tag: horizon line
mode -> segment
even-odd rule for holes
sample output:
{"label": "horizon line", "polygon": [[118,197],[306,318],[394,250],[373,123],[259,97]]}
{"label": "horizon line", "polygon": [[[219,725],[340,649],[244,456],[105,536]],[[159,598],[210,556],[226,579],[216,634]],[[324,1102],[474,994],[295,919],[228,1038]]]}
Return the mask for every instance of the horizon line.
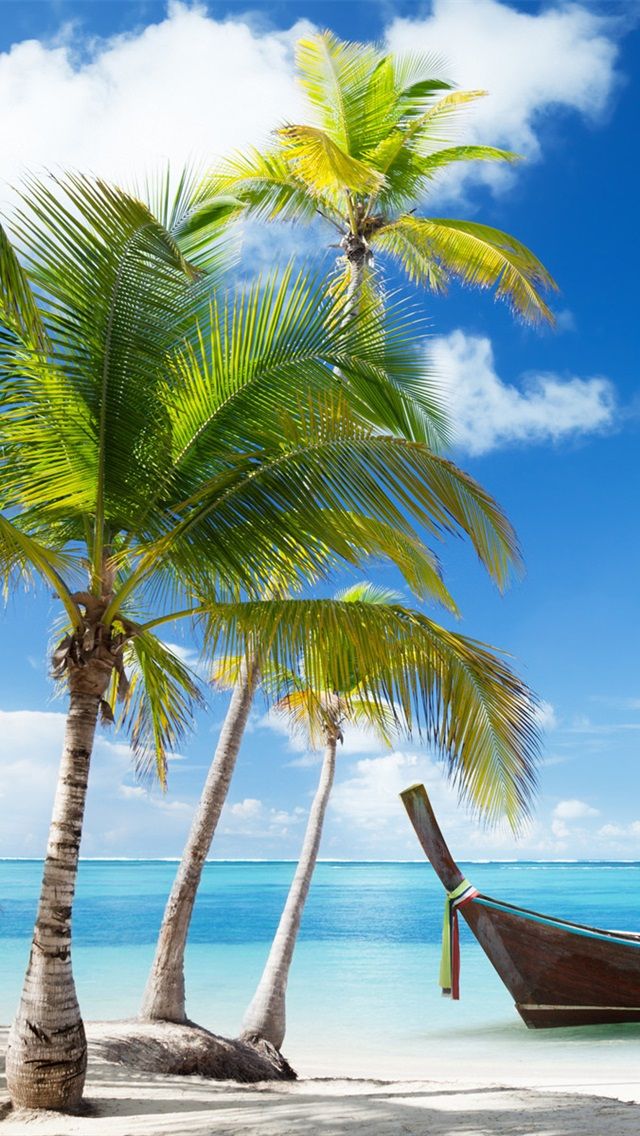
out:
{"label": "horizon line", "polygon": [[[640,865],[640,858],[632,858],[624,859],[612,857],[586,858],[494,858],[473,858],[459,857],[459,863],[481,865],[504,864],[634,864]],[[141,856],[80,856],[79,863],[180,863],[183,857]],[[430,864],[426,858],[318,858],[317,863],[335,864]],[[299,858],[265,857],[222,857],[205,859],[206,864],[260,864],[297,863]],[[45,856],[0,856],[0,863],[44,863]]]}

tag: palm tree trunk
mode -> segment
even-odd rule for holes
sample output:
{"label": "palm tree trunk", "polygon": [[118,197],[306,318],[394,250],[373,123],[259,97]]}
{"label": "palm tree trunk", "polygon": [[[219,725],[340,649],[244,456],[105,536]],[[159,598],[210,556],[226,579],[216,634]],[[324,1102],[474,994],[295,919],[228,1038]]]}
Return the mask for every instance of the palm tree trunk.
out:
{"label": "palm tree trunk", "polygon": [[349,232],[343,239],[341,244],[345,251],[348,268],[348,280],[345,307],[346,318],[357,312],[364,283],[366,267],[373,264],[371,251],[365,239],[359,234]]}
{"label": "palm tree trunk", "polygon": [[324,819],[334,777],[338,731],[333,731],[327,738],[320,780],[310,811],[299,861],[261,979],[243,1020],[241,1038],[250,1042],[267,1041],[279,1050],[282,1045],[286,1030],[286,990],[289,971],[304,907],[313,875],[321,839]]}
{"label": "palm tree trunk", "polygon": [[197,811],[194,818],[176,878],[165,909],[154,959],[145,990],[140,1015],[143,1020],[162,1020],[180,1023],[186,1022],[184,960],[187,937],[196,896],[204,865],[228,791],[259,677],[259,669],[256,663],[245,663],[239,680],[235,687]]}
{"label": "palm tree trunk", "polygon": [[362,291],[364,280],[365,264],[364,260],[356,261],[349,259],[349,281],[347,290],[346,309],[350,314],[357,311]]}
{"label": "palm tree trunk", "polygon": [[[89,692],[94,665],[89,663],[76,681],[70,676],[71,693],[60,770],[49,833],[40,898],[29,961],[18,1011],[10,1032],[6,1061],[7,1086],[14,1106],[41,1109],[72,1110],[79,1105],[83,1094],[87,1056],[85,1032],[76,995],[71,962],[71,920],[89,769],[101,693]],[[95,686],[101,686],[103,678],[99,666]]]}

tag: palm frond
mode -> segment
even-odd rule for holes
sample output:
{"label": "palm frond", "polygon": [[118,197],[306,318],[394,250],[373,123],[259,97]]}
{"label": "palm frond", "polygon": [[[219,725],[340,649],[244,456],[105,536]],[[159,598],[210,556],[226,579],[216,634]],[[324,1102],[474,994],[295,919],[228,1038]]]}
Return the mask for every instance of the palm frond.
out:
{"label": "palm frond", "polygon": [[[390,436],[372,435],[336,401],[329,406],[316,403],[303,422],[282,420],[282,442],[280,453],[265,461],[241,460],[218,477],[206,481],[182,510],[184,520],[150,547],[144,561],[151,565],[157,556],[168,556],[173,548],[188,559],[194,572],[202,559],[225,581],[241,581],[243,587],[264,589],[272,572],[282,567],[283,557],[294,565],[300,544],[305,547],[308,563],[326,564],[327,550],[353,564],[354,556],[348,533],[348,519],[355,514],[369,516],[416,537],[415,524],[431,533],[462,531],[468,535],[485,567],[500,586],[505,584],[511,567],[520,561],[514,532],[502,511],[478,483],[422,444]],[[250,541],[243,535],[250,520]]]}
{"label": "palm frond", "polygon": [[217,277],[230,267],[237,251],[237,240],[233,240],[229,222],[237,217],[242,208],[242,203],[230,193],[220,194],[210,184],[210,177],[193,165],[184,166],[176,176],[169,165],[152,176],[148,176],[139,195],[147,204],[160,225],[172,236],[185,259],[190,265]]}
{"label": "palm frond", "polygon": [[3,330],[14,333],[22,343],[34,350],[43,350],[46,344],[46,335],[43,320],[30,285],[28,277],[23,268],[4,228],[0,223],[0,334]]}
{"label": "palm frond", "polygon": [[363,162],[351,156],[339,147],[326,132],[315,127],[299,125],[288,125],[277,132],[282,139],[284,157],[291,165],[297,178],[305,183],[312,193],[320,195],[336,193],[347,190],[357,194],[366,194],[382,187],[384,180],[382,175]]}
{"label": "palm frond", "polygon": [[72,556],[44,545],[22,530],[15,522],[0,514],[0,575],[5,595],[11,582],[17,577],[25,583],[29,583],[35,574],[56,592],[73,624],[78,624],[80,614],[64,578],[65,573],[77,571],[77,565]]}
{"label": "palm frond", "polygon": [[401,603],[402,596],[392,589],[384,587],[365,580],[349,586],[339,591],[335,597],[338,601],[345,603],[354,602],[372,604],[386,604]]}
{"label": "palm frond", "polygon": [[444,57],[435,53],[405,52],[391,56],[396,90],[401,117],[414,117],[423,113],[431,103],[434,97],[444,90],[451,90],[452,82],[444,76],[448,66]]}
{"label": "palm frond", "polygon": [[311,407],[323,399],[347,404],[352,415],[380,429],[422,441],[439,450],[448,436],[441,395],[413,338],[417,326],[413,311],[405,304],[389,305],[385,313],[363,306],[358,316],[345,321],[344,302],[333,303],[322,280],[294,274],[292,268],[211,304],[207,325],[176,353],[172,362],[173,390],[169,410],[172,451],[165,482],[158,481],[156,497],[170,488],[174,501],[191,495],[205,476],[219,466],[222,473],[241,456],[259,455],[275,445],[279,452],[287,422],[306,421]]}
{"label": "palm frond", "polygon": [[124,659],[129,681],[122,705],[120,721],[129,734],[137,772],[141,777],[149,777],[153,772],[162,786],[166,785],[168,758],[177,748],[186,734],[192,729],[195,709],[205,704],[198,679],[192,670],[183,663],[173,651],[150,631],[138,631],[126,646]]}
{"label": "palm frond", "polygon": [[380,54],[373,45],[343,41],[328,30],[317,35],[300,39],[296,46],[296,64],[300,82],[320,127],[344,153],[356,156],[356,149],[361,131],[362,116],[366,111],[366,93],[373,72],[380,60]]}
{"label": "palm frond", "polygon": [[[401,260],[406,254],[408,268],[414,280],[440,287],[447,278],[456,278],[464,284],[482,288],[495,288],[496,298],[505,300],[516,314],[525,321],[533,323],[544,322],[553,323],[554,318],[542,296],[542,292],[556,288],[555,282],[535,255],[519,241],[504,232],[478,223],[440,218],[425,218],[406,215],[379,230],[373,238],[376,244]],[[430,263],[436,265],[435,276],[429,268]]]}
{"label": "palm frond", "polygon": [[407,583],[413,595],[420,599],[438,604],[457,617],[460,613],[455,601],[445,584],[438,559],[430,548],[410,534],[401,533],[397,528],[370,517],[352,515],[348,521],[350,537],[353,541],[354,558],[360,553],[361,562],[367,564],[371,558],[379,558],[396,566]]}
{"label": "palm frond", "polygon": [[456,162],[467,161],[479,161],[502,162],[512,164],[521,160],[521,156],[514,152],[498,148],[481,145],[461,145],[452,147],[446,147],[424,157],[421,164],[423,175],[430,176],[438,170],[443,169]]}
{"label": "palm frond", "polygon": [[[444,629],[421,614],[397,604],[295,599],[233,605],[212,605],[208,613],[208,645],[224,655],[242,655],[249,640],[260,647],[261,659],[296,676],[294,690],[309,690],[320,700],[323,692],[336,693],[347,719],[354,699],[360,722],[390,730],[392,713],[396,731],[408,731],[432,744],[443,758],[449,775],[465,800],[492,822],[505,815],[514,827],[529,811],[535,786],[539,739],[533,695],[500,655],[483,644]],[[285,682],[285,696],[292,693],[290,679]],[[275,699],[276,683],[266,693]]]}
{"label": "palm frond", "polygon": [[233,155],[211,172],[207,189],[211,195],[230,195],[259,219],[268,221],[277,219],[292,222],[311,219],[315,215],[318,205],[331,208],[321,197],[317,200],[311,197],[305,184],[297,179],[281,153],[275,150],[263,153],[251,148],[247,153]]}
{"label": "palm frond", "polygon": [[168,424],[164,397],[167,352],[181,335],[188,320],[191,289],[197,273],[188,264],[174,240],[140,201],[99,181],[72,175],[59,182],[31,182],[16,227],[26,248],[29,270],[46,306],[51,351],[29,376],[28,407],[15,430],[11,445],[21,446],[25,464],[30,466],[31,505],[36,491],[40,499],[95,517],[94,559],[99,560],[104,521],[115,531],[124,526],[161,474],[167,454]]}

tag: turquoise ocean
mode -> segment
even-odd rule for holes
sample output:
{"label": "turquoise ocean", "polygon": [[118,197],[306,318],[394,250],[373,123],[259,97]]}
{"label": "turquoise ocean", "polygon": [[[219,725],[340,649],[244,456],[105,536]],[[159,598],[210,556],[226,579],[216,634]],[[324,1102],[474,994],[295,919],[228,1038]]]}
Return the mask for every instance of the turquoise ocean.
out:
{"label": "turquoise ocean", "polygon": [[[321,862],[318,866],[304,918],[289,986],[286,1052],[303,1074],[483,1080],[499,1083],[607,1083],[637,1079],[640,1026],[527,1031],[514,1010],[511,999],[463,924],[460,1002],[442,998],[437,983],[443,892],[427,862]],[[192,926],[187,961],[188,1012],[191,1018],[223,1034],[235,1034],[262,968],[293,871],[292,862],[211,862],[206,867]],[[89,1019],[131,1017],[137,1012],[164,905],[177,866],[173,861],[86,861],[81,862],[74,921],[74,968],[83,1015]],[[548,862],[463,863],[465,874],[484,893],[587,924],[640,930],[640,862]],[[15,1010],[28,953],[42,866],[39,861],[0,860],[0,1022],[8,1023]]]}

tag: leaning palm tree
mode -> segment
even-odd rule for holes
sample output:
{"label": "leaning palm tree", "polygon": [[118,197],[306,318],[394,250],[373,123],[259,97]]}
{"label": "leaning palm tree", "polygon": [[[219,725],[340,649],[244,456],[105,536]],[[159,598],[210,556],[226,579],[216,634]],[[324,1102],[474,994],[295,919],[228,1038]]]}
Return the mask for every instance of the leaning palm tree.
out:
{"label": "leaning palm tree", "polygon": [[378,253],[390,258],[413,281],[441,293],[452,279],[478,288],[493,288],[525,322],[553,321],[542,294],[556,285],[542,264],[530,250],[509,234],[475,221],[423,216],[418,210],[440,175],[458,162],[515,162],[517,154],[490,146],[450,144],[448,134],[462,110],[487,92],[453,90],[451,83],[443,78],[440,60],[414,54],[406,57],[385,53],[372,44],[344,42],[329,31],[298,41],[296,58],[299,80],[309,104],[311,124],[288,124],[278,131],[278,145],[264,152],[255,150],[229,158],[209,180],[218,193],[235,194],[243,211],[266,220],[309,222],[319,213],[337,231],[344,256],[340,279],[352,300],[361,295]]}
{"label": "leaning palm tree", "polygon": [[[413,353],[404,346],[406,335],[375,319],[346,322],[319,287],[301,278],[267,281],[225,301],[212,292],[210,237],[213,213],[180,195],[159,220],[147,205],[112,186],[77,175],[29,184],[10,228],[22,251],[19,261],[3,230],[0,244],[0,568],[6,587],[36,577],[55,593],[66,626],[53,656],[54,672],[67,693],[69,710],[31,955],[7,1056],[7,1079],[13,1102],[28,1107],[73,1108],[82,1096],[87,1048],[71,967],[71,918],[91,753],[99,716],[111,720],[118,705],[141,770],[154,767],[164,782],[167,755],[188,725],[200,692],[195,679],[156,634],[170,620],[204,613],[212,598],[259,596],[268,580],[294,586],[315,577],[336,559],[356,564],[369,552],[388,556],[413,587],[434,568],[421,552],[424,526],[471,531],[481,559],[501,578],[514,554],[513,535],[499,510],[481,488],[420,441],[430,417],[404,390],[404,379],[417,376]],[[407,442],[370,426],[374,420],[404,422],[418,440]]]}
{"label": "leaning palm tree", "polygon": [[[295,945],[320,846],[324,819],[334,779],[337,750],[346,724],[361,725],[377,734],[385,745],[400,731],[422,733],[445,759],[447,772],[478,811],[493,819],[506,815],[514,827],[526,815],[534,782],[537,740],[533,699],[526,688],[496,655],[477,643],[450,633],[420,614],[405,607],[393,593],[370,584],[360,584],[340,594],[334,610],[327,601],[318,601],[315,623],[297,665],[288,668],[282,661],[264,669],[264,684],[276,694],[275,711],[284,715],[294,730],[306,736],[312,748],[325,747],[319,782],[309,813],[301,854],[261,979],[244,1018],[241,1038],[254,1044],[266,1042],[280,1051],[286,1028],[286,987]],[[234,678],[238,663],[229,659],[218,669],[219,680]],[[337,608],[342,608],[340,622],[335,619]]]}

